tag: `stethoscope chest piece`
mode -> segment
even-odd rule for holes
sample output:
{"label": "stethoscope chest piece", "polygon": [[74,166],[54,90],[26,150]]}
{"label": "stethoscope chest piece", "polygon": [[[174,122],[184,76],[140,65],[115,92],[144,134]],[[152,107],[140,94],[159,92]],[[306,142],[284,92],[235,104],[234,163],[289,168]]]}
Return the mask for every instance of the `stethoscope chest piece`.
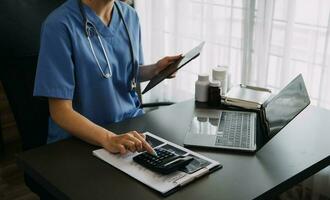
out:
{"label": "stethoscope chest piece", "polygon": [[96,29],[92,23],[88,21],[85,23],[85,33],[87,37],[93,37],[95,34]]}
{"label": "stethoscope chest piece", "polygon": [[102,76],[107,79],[108,79],[112,76],[108,73],[107,73]]}

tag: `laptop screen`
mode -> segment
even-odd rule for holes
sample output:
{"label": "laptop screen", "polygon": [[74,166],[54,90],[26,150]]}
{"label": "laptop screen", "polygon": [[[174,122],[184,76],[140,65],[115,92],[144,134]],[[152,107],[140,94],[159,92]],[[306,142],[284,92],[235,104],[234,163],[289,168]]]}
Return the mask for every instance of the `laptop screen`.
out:
{"label": "laptop screen", "polygon": [[306,107],[310,104],[310,100],[306,89],[302,75],[300,74],[275,96],[265,105],[265,110],[266,120],[268,124],[269,131],[268,133],[270,138],[277,134],[281,129],[285,126],[297,115]]}

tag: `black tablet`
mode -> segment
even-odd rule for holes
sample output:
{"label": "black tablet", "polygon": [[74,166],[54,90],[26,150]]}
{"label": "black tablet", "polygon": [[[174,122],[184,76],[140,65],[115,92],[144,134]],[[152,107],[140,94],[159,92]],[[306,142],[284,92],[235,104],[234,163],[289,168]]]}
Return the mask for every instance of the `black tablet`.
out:
{"label": "black tablet", "polygon": [[146,93],[148,91],[160,83],[160,82],[169,77],[178,70],[184,66],[192,60],[199,56],[203,47],[205,43],[206,42],[202,42],[196,47],[184,55],[180,59],[173,63],[163,70],[157,75],[152,78],[146,87],[143,91],[142,94]]}

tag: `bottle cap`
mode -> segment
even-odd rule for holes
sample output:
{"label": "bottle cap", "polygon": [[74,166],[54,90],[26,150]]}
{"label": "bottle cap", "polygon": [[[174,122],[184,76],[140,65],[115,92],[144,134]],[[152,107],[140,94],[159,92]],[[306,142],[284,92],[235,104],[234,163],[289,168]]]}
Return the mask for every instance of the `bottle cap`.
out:
{"label": "bottle cap", "polygon": [[228,70],[228,66],[221,66],[219,65],[215,67],[212,69],[215,71],[221,72],[226,71]]}
{"label": "bottle cap", "polygon": [[205,74],[199,74],[198,77],[198,81],[207,81],[208,83],[209,79],[209,75]]}
{"label": "bottle cap", "polygon": [[212,87],[220,87],[221,86],[221,82],[216,80],[212,80],[211,82],[210,80],[209,86]]}
{"label": "bottle cap", "polygon": [[228,71],[227,67],[222,66],[218,66],[212,69],[212,79],[214,80],[218,80],[225,81],[227,74],[227,69]]}

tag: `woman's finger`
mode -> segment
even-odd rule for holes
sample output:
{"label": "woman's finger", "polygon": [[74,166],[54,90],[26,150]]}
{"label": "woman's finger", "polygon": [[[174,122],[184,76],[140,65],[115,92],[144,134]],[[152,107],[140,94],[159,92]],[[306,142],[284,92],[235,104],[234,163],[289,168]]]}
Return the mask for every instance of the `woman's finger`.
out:
{"label": "woman's finger", "polygon": [[168,62],[170,62],[168,63],[174,62],[179,59],[182,58],[182,54],[174,56],[170,56],[166,57]]}
{"label": "woman's finger", "polygon": [[140,140],[138,141],[141,141],[142,148],[145,148],[146,144],[150,144],[145,140],[145,135],[144,134],[140,134],[136,132],[134,132],[134,136],[138,139]]}
{"label": "woman's finger", "polygon": [[146,139],[146,135],[142,133],[137,133],[145,140]]}
{"label": "woman's finger", "polygon": [[147,141],[144,140],[146,139],[144,139],[139,135],[141,134],[136,134],[136,137],[139,137],[142,142],[143,147],[145,148],[148,153],[153,154],[154,150],[153,149]]}
{"label": "woman's finger", "polygon": [[136,152],[136,150],[135,143],[131,141],[126,139],[127,140],[124,140],[122,144],[126,147],[125,148],[131,152],[134,152],[132,153]]}
{"label": "woman's finger", "polygon": [[137,151],[142,151],[143,149],[143,144],[142,146],[143,141],[141,141],[141,140],[138,136],[137,138],[138,134],[138,133],[134,131],[133,131],[128,138],[130,141],[134,142],[135,146]]}
{"label": "woman's finger", "polygon": [[126,154],[127,152],[125,146],[121,144],[118,144],[117,146],[118,152],[122,155]]}

